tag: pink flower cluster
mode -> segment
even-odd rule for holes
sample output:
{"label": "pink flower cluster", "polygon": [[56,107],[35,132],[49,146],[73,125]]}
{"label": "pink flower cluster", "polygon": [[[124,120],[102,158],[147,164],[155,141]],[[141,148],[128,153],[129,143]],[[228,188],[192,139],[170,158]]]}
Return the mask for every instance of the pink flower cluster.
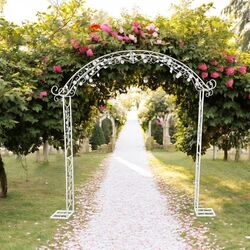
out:
{"label": "pink flower cluster", "polygon": [[[142,30],[141,23],[140,23],[136,21],[132,23],[132,34],[126,34],[123,29],[124,28],[120,28],[119,31],[114,31],[112,30],[112,26],[107,23],[100,24],[93,24],[89,26],[91,33],[89,38],[89,42],[92,43],[97,43],[102,42],[102,45],[106,45],[107,41],[103,40],[103,36],[101,36],[100,32],[103,32],[107,34],[111,37],[117,38],[116,39],[120,42],[131,43],[129,42],[136,43],[137,43],[139,37],[145,37],[146,35],[144,31]],[[78,50],[81,54],[86,54],[86,56],[90,57],[94,55],[93,48],[88,48],[88,46],[82,46],[78,40],[74,38],[72,40],[71,38],[71,43],[74,49]],[[160,35],[158,35],[159,28],[157,27],[152,23],[145,27],[147,31],[147,35],[149,35],[155,38],[156,38]],[[159,45],[163,43],[161,39],[156,39],[155,44]]]}
{"label": "pink flower cluster", "polygon": [[87,57],[92,57],[94,54],[92,49],[87,46],[82,46],[79,48],[79,52],[82,54],[86,54]]}
{"label": "pink flower cluster", "polygon": [[112,31],[112,27],[108,24],[104,23],[100,25],[100,29],[108,33],[110,33]]}
{"label": "pink flower cluster", "polygon": [[155,26],[156,25],[152,23],[150,24],[147,26],[146,25],[146,29],[147,29],[149,34],[152,34],[153,37],[158,37],[158,34],[159,28]]}
{"label": "pink flower cluster", "polygon": [[132,25],[132,29],[135,34],[142,37],[145,37],[145,33],[141,30],[141,26],[139,22],[134,22]]}
{"label": "pink flower cluster", "polygon": [[54,65],[53,68],[54,71],[58,73],[61,73],[62,71],[62,69],[60,65]]}
{"label": "pink flower cluster", "polygon": [[231,88],[232,89],[233,88],[234,80],[232,79],[228,79],[230,80],[227,80],[226,84],[227,88]]}
{"label": "pink flower cluster", "polygon": [[237,60],[236,59],[237,56],[233,54],[234,55],[230,55],[225,52],[224,53],[224,57],[226,58],[227,62],[232,63],[233,63]]}
{"label": "pink flower cluster", "polygon": [[[223,73],[226,77],[231,77],[231,78],[226,80],[226,87],[229,89],[233,89],[235,82],[235,81],[232,77],[236,74],[242,74],[242,75],[247,73],[247,66],[244,65],[240,66],[235,66],[237,56],[233,54],[234,55],[230,55],[226,53],[224,53],[224,58],[225,56],[227,66],[221,65],[219,65],[219,61],[215,59],[211,60],[209,65],[202,63],[198,64],[197,67],[201,72],[200,72],[202,79],[205,79],[209,77],[212,78],[217,79],[215,78],[223,77]],[[248,98],[250,101],[250,92],[247,96],[247,100]],[[208,69],[211,73],[209,75]]]}
{"label": "pink flower cluster", "polygon": [[[82,54],[86,54],[87,57],[92,57],[94,54],[92,49],[87,46],[81,46],[79,41],[76,39],[71,39],[71,43],[73,47],[73,48],[78,49],[78,51]],[[92,33],[92,34],[89,40],[92,41],[98,42],[100,38],[98,34],[96,33]]]}
{"label": "pink flower cluster", "polygon": [[39,98],[42,99],[42,98],[47,96],[47,94],[48,96],[47,91],[41,91],[39,94]]}
{"label": "pink flower cluster", "polygon": [[90,37],[90,39],[89,37],[90,42],[99,42],[100,38],[100,36],[95,32],[93,32]]}

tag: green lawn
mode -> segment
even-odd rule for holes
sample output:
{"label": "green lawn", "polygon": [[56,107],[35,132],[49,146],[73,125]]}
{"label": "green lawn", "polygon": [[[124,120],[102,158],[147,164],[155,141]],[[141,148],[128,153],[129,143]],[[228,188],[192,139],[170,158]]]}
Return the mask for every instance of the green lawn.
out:
{"label": "green lawn", "polygon": [[[210,232],[217,235],[218,241],[221,247],[229,250],[246,249],[250,249],[250,239],[246,239],[245,236],[250,236],[250,162],[246,161],[234,162],[234,161],[212,160],[210,155],[203,157],[202,161],[200,198],[202,207],[213,207],[217,215],[214,219],[210,218],[198,218],[197,223],[202,222],[209,226]],[[194,165],[193,161],[183,153],[177,152],[172,152],[154,151],[150,157],[150,161],[154,171],[166,184],[178,189],[182,193],[186,193],[193,198]],[[190,212],[192,209],[192,204],[190,204]]]}
{"label": "green lawn", "polygon": [[[49,219],[50,215],[56,210],[65,208],[65,181],[64,162],[63,155],[54,155],[50,156],[50,164],[35,163],[35,155],[28,156],[29,174],[29,181],[25,182],[25,174],[19,162],[12,157],[4,157],[5,167],[7,173],[9,190],[7,199],[0,199],[0,250],[23,250],[36,249],[37,246],[45,243],[52,238],[59,223],[65,223],[61,221]],[[88,179],[96,170],[107,154],[103,153],[88,153],[75,158],[75,181],[76,187],[81,184],[84,184]]]}

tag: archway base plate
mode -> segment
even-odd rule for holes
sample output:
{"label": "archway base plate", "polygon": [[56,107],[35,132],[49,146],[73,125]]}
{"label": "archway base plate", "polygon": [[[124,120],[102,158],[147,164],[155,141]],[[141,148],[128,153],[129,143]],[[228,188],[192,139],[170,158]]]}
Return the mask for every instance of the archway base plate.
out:
{"label": "archway base plate", "polygon": [[215,217],[216,215],[213,209],[211,208],[197,208],[199,209],[195,209],[195,213],[197,217]]}
{"label": "archway base plate", "polygon": [[49,218],[54,219],[68,219],[74,212],[75,211],[69,210],[58,210]]}

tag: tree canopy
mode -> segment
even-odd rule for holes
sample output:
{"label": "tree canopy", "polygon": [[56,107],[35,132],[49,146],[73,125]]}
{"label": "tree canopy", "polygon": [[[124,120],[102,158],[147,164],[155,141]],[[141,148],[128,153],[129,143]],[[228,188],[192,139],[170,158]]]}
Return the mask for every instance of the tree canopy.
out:
{"label": "tree canopy", "polygon": [[[3,124],[8,124],[8,120],[12,120],[13,127],[8,128],[2,124],[0,130],[5,131],[5,135],[15,136],[20,143],[27,137],[24,144],[28,144],[21,153],[27,153],[33,150],[43,141],[49,139],[60,144],[62,141],[61,102],[55,102],[50,91],[52,86],[57,85],[62,87],[72,75],[76,71],[95,58],[118,50],[140,49],[149,50],[169,55],[184,63],[198,74],[206,81],[214,78],[217,82],[217,87],[213,96],[205,100],[204,135],[204,150],[214,141],[218,142],[224,138],[232,146],[244,143],[247,134],[250,127],[250,98],[249,65],[250,59],[249,54],[237,51],[236,46],[230,42],[234,35],[230,30],[230,24],[217,17],[209,17],[205,14],[212,5],[202,5],[194,10],[190,8],[190,1],[183,1],[186,3],[176,7],[176,12],[170,17],[159,16],[155,19],[147,18],[137,13],[130,15],[125,13],[121,21],[110,17],[100,17],[93,11],[87,8],[82,0],[64,1],[61,5],[52,5],[46,13],[40,13],[38,21],[18,26],[1,19],[0,24],[0,55],[4,64],[0,68],[1,80],[7,89],[15,86],[18,98],[15,102],[15,115],[10,119],[8,114],[12,112],[4,107],[10,103],[2,100],[0,111],[7,114],[1,117]],[[91,82],[79,88],[73,102],[73,118],[76,138],[85,133],[85,129],[97,111],[96,107],[101,100],[106,100],[126,91],[129,86],[137,86],[154,90],[161,86],[169,94],[175,95],[176,104],[179,121],[179,148],[194,157],[197,123],[198,97],[197,92],[192,84],[177,78],[163,66],[139,63],[134,65],[126,64],[116,65],[100,71],[99,76],[94,77]],[[10,149],[9,144],[5,143],[8,139],[1,135],[0,142]]]}

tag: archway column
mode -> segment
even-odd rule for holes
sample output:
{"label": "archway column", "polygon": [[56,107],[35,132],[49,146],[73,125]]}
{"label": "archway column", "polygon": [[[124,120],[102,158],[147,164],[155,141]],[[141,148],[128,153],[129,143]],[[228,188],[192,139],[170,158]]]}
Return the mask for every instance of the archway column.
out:
{"label": "archway column", "polygon": [[204,90],[200,90],[199,93],[199,102],[198,121],[197,136],[196,155],[196,160],[195,181],[194,206],[194,210],[197,216],[204,217],[215,216],[214,210],[211,208],[200,208],[199,205],[200,185],[200,181],[201,161],[202,139],[203,118],[204,102]]}
{"label": "archway column", "polygon": [[151,119],[148,124],[148,137],[150,138],[152,135],[152,119]]}
{"label": "archway column", "polygon": [[163,132],[163,147],[166,149],[172,144],[171,141],[170,133],[169,132],[170,124],[171,114],[169,113],[164,116]]}
{"label": "archway column", "polygon": [[58,210],[50,217],[53,219],[68,219],[74,212],[74,176],[73,155],[73,148],[72,127],[72,114],[71,101],[71,97],[62,97],[63,111],[64,134],[64,146],[65,166],[66,188],[66,209],[64,210]]}

